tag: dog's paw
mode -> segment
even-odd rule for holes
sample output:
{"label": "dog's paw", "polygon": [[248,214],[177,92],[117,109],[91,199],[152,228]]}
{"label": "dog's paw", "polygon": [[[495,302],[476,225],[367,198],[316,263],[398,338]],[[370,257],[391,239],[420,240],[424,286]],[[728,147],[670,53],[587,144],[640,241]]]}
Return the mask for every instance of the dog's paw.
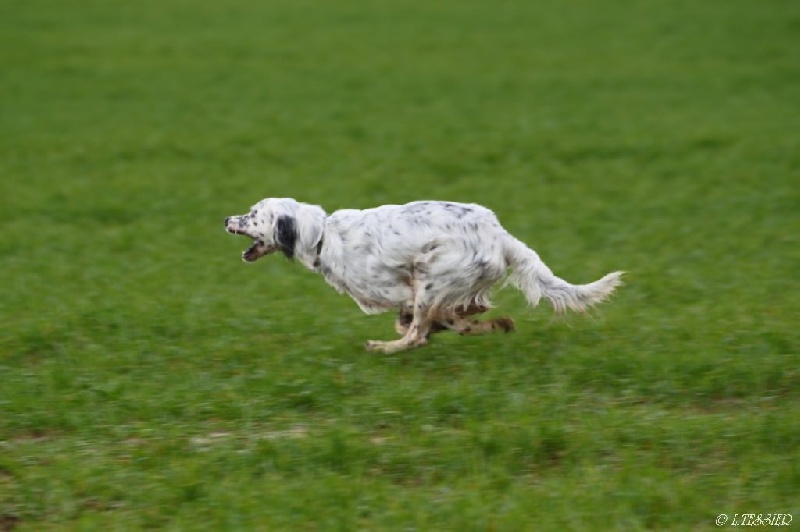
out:
{"label": "dog's paw", "polygon": [[384,352],[385,345],[387,342],[382,341],[368,340],[365,345],[365,350],[372,352]]}
{"label": "dog's paw", "polygon": [[508,317],[501,317],[503,318],[498,318],[494,320],[493,324],[496,329],[498,328],[502,330],[507,333],[515,331],[515,323],[513,319]]}
{"label": "dog's paw", "polygon": [[377,341],[371,340],[366,342],[365,347],[367,351],[376,352],[387,354],[391,354],[423,346],[427,344],[427,339],[425,338],[416,341],[410,342],[404,340],[384,341]]}
{"label": "dog's paw", "polygon": [[409,349],[410,347],[404,343],[398,340],[396,341],[382,341],[370,340],[366,342],[365,347],[367,351],[386,354],[390,354]]}

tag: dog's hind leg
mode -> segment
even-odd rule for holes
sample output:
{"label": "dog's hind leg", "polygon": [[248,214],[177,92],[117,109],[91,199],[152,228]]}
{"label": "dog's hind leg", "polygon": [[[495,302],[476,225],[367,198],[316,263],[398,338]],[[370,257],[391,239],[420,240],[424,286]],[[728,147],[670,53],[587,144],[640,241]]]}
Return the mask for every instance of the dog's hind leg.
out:
{"label": "dog's hind leg", "polygon": [[506,332],[511,332],[515,330],[514,320],[506,316],[485,321],[473,320],[458,318],[441,322],[444,327],[461,335],[480,335],[499,331]]}
{"label": "dog's hind leg", "polygon": [[[515,330],[515,325],[513,319],[509,317],[502,317],[484,321],[469,319],[467,317],[485,312],[489,308],[473,304],[464,309],[459,308],[456,312],[456,317],[452,318],[437,317],[432,320],[429,332],[431,334],[447,330],[451,330],[461,335],[480,335],[498,331],[511,332]],[[406,334],[414,316],[408,309],[402,309],[395,320],[395,329],[402,337]]]}
{"label": "dog's hind leg", "polygon": [[[460,334],[470,334],[470,332],[466,330],[470,325],[482,323],[475,320],[468,320],[462,319],[468,316],[476,315],[487,311],[488,307],[473,303],[464,308],[459,308],[455,313],[455,317],[439,316],[433,318],[430,329],[429,334],[435,333],[447,330],[454,330]],[[396,318],[395,323],[395,330],[399,335],[404,336],[407,332],[410,325],[413,320],[413,312],[406,306],[401,309]],[[505,320],[511,322],[511,330],[513,330],[513,321],[509,318],[501,318],[497,320]],[[477,326],[476,330],[482,330],[482,326]],[[478,331],[471,334],[483,334]]]}
{"label": "dog's hind leg", "polygon": [[460,308],[456,309],[456,319],[440,322],[445,326],[461,335],[479,335],[498,331],[511,332],[515,330],[515,325],[513,319],[509,317],[504,317],[496,318],[485,321],[466,319],[467,317],[485,312],[488,307],[472,303],[464,309]]}

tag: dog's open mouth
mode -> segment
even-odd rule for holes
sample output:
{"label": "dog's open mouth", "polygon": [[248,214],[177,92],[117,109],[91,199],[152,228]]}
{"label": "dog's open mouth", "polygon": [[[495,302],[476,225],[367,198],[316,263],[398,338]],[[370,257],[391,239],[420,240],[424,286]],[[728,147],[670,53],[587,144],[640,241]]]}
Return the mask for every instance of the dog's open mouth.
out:
{"label": "dog's open mouth", "polygon": [[[242,259],[246,262],[254,262],[274,250],[269,247],[264,241],[258,238],[254,238],[252,244],[242,252]],[[250,237],[244,233],[234,233],[237,234],[241,234]]]}
{"label": "dog's open mouth", "polygon": [[242,252],[242,259],[247,262],[254,262],[259,258],[264,255],[264,243],[261,241],[256,239],[246,250]]}

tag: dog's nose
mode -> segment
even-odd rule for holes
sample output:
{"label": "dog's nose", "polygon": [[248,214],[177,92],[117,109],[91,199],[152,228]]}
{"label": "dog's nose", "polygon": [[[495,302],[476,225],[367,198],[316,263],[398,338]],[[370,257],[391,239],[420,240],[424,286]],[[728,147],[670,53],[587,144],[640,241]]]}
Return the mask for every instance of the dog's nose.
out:
{"label": "dog's nose", "polygon": [[226,217],[225,220],[225,225],[227,226],[231,217]]}

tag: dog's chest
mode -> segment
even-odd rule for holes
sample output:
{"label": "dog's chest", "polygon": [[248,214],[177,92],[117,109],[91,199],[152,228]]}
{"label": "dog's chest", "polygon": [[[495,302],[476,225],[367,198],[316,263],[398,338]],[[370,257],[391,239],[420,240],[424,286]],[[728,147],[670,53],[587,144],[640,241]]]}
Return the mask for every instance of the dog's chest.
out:
{"label": "dog's chest", "polygon": [[320,264],[318,270],[333,288],[352,297],[365,312],[372,313],[381,312],[405,304],[411,297],[411,281],[410,266],[413,261],[413,252],[394,242],[394,235],[388,236],[380,228],[359,226],[352,224],[343,227],[332,223],[326,228],[325,245],[320,256]]}

